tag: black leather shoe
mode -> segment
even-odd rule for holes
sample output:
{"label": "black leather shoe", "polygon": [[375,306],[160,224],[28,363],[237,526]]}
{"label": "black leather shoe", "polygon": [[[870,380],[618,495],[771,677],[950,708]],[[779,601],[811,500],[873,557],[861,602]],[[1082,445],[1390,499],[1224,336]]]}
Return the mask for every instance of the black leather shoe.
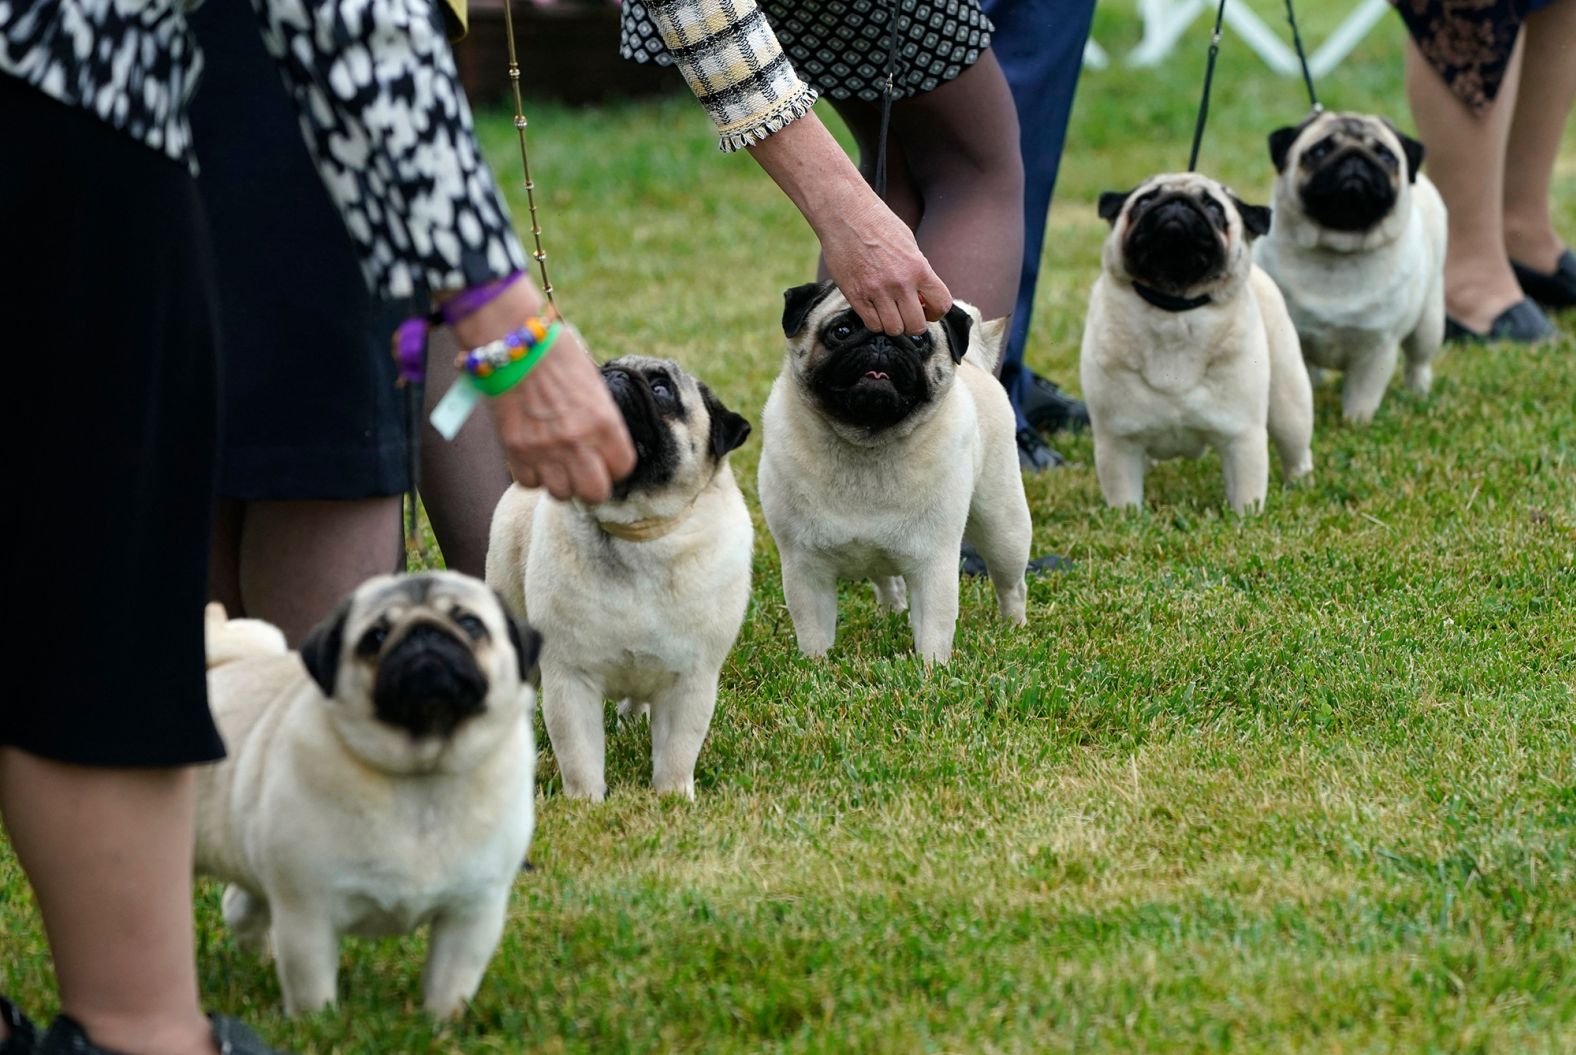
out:
{"label": "black leather shoe", "polygon": [[[38,1055],[118,1055],[114,1052],[95,1045],[76,1021],[62,1014],[54,1022],[36,1049]],[[235,1020],[224,1016],[211,1016],[214,1043],[221,1055],[286,1055],[268,1047],[252,1030]]]}
{"label": "black leather shoe", "polygon": [[1034,428],[1047,433],[1062,431],[1078,432],[1088,427],[1090,419],[1086,405],[1082,401],[1065,394],[1057,384],[1031,372],[1029,391],[1023,402],[1022,410],[1025,418]]}
{"label": "black leather shoe", "polygon": [[1451,343],[1479,344],[1495,341],[1504,341],[1520,343],[1534,343],[1554,336],[1555,327],[1539,307],[1530,300],[1524,299],[1498,315],[1487,332],[1480,332],[1469,329],[1452,317],[1446,315],[1445,341]]}
{"label": "black leather shoe", "polygon": [[1016,438],[1018,448],[1020,467],[1024,472],[1037,473],[1063,465],[1065,460],[1060,454],[1046,444],[1034,427],[1026,427],[1017,431]]}
{"label": "black leather shoe", "polygon": [[36,1049],[37,1039],[37,1031],[33,1024],[9,1001],[0,996],[0,1020],[3,1020],[8,1030],[7,1038],[0,1041],[0,1055],[33,1055]]}
{"label": "black leather shoe", "polygon": [[1519,284],[1528,297],[1546,307],[1561,308],[1576,306],[1576,253],[1567,248],[1557,260],[1555,269],[1552,273],[1539,271],[1511,260],[1511,265]]}
{"label": "black leather shoe", "polygon": [[[1026,569],[1026,576],[1032,578],[1047,572],[1069,570],[1072,566],[1072,562],[1058,555],[1043,555],[1029,560]],[[962,546],[960,556],[960,574],[970,577],[985,577],[988,573],[984,558],[966,541]]]}

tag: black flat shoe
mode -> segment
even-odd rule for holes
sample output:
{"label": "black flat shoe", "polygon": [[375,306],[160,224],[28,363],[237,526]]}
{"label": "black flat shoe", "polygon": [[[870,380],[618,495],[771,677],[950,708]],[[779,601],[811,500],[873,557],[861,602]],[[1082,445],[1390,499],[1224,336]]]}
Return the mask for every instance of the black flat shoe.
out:
{"label": "black flat shoe", "polygon": [[[1032,578],[1047,572],[1068,570],[1073,566],[1071,561],[1057,555],[1045,555],[1030,559],[1026,567],[1026,576]],[[960,574],[969,577],[984,577],[989,573],[983,557],[966,541],[962,546],[960,556]]]}
{"label": "black flat shoe", "polygon": [[1543,311],[1530,300],[1524,299],[1497,316],[1486,333],[1471,330],[1450,316],[1446,316],[1445,339],[1447,343],[1481,344],[1496,341],[1506,341],[1520,343],[1534,343],[1555,335],[1555,328]]}
{"label": "black flat shoe", "polygon": [[[79,1023],[62,1014],[54,1022],[36,1049],[37,1055],[118,1055],[114,1052],[97,1046],[88,1037]],[[214,1043],[221,1055],[286,1055],[270,1048],[250,1029],[234,1019],[218,1015],[210,1017]]]}
{"label": "black flat shoe", "polygon": [[1078,432],[1088,427],[1090,419],[1086,405],[1081,401],[1064,393],[1056,383],[1031,372],[1029,392],[1023,401],[1022,410],[1025,418],[1035,429],[1048,433],[1063,431]]}
{"label": "black flat shoe", "polygon": [[8,1035],[5,1040],[0,1040],[0,1055],[33,1055],[36,1049],[37,1039],[37,1029],[19,1010],[14,1004],[0,996],[0,1017],[8,1029]]}
{"label": "black flat shoe", "polygon": [[1065,461],[1060,454],[1048,446],[1033,427],[1026,427],[1017,431],[1016,438],[1021,469],[1026,472],[1037,473],[1061,466]]}
{"label": "black flat shoe", "polygon": [[1576,306],[1576,253],[1567,248],[1559,257],[1554,272],[1542,272],[1518,263],[1512,260],[1511,265],[1519,284],[1528,297],[1546,307],[1561,308]]}

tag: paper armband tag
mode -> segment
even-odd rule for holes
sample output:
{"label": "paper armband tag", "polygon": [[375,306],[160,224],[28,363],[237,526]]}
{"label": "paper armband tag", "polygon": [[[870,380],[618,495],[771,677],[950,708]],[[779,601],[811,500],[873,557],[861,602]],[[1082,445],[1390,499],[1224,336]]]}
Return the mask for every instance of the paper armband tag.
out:
{"label": "paper armband tag", "polygon": [[435,407],[429,419],[433,427],[445,440],[452,440],[469,418],[482,394],[466,375],[461,373]]}

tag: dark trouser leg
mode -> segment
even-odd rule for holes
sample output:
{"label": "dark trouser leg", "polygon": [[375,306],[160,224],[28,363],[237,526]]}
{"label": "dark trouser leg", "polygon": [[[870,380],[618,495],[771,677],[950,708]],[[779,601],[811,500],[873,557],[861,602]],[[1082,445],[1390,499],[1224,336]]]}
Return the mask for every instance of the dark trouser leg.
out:
{"label": "dark trouser leg", "polygon": [[1012,326],[1002,376],[1022,428],[1028,425],[1021,409],[1032,375],[1023,362],[1043,246],[1047,218],[1096,0],[983,0],[983,9],[996,27],[992,45],[1017,105],[1024,173],[1024,229],[1022,262]]}

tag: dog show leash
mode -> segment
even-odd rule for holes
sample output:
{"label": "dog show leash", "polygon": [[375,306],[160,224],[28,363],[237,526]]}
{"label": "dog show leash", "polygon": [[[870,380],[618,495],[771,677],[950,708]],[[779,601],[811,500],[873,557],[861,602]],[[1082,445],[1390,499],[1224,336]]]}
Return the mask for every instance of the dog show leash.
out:
{"label": "dog show leash", "polygon": [[1295,50],[1301,69],[1312,112],[1316,115],[1322,112],[1324,108],[1318,99],[1295,14],[1293,0],[1285,0],[1286,11]]}
{"label": "dog show leash", "polygon": [[1206,71],[1188,165],[1187,172],[1196,172],[1199,153],[1208,116],[1212,84],[1221,43],[1224,13],[1227,0],[1220,0],[1209,46]]}

